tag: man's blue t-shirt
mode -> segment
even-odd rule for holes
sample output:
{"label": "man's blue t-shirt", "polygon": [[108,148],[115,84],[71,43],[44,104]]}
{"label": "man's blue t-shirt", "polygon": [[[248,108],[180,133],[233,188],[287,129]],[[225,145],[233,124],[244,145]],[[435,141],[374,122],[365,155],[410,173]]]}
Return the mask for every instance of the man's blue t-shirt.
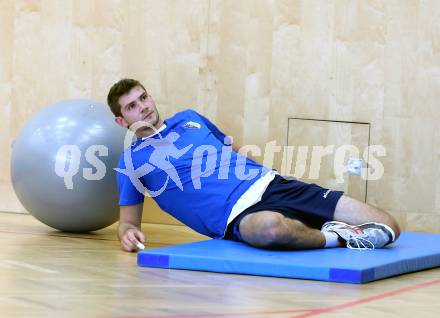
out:
{"label": "man's blue t-shirt", "polygon": [[120,196],[119,205],[133,205],[142,203],[144,199],[144,194],[152,196],[162,209],[199,233],[215,238],[223,237],[227,224],[228,217],[234,205],[243,193],[256,181],[270,169],[264,167],[252,160],[232,150],[227,137],[211,122],[206,118],[192,110],[186,110],[176,114],[165,121],[166,128],[159,133],[150,137],[136,140],[130,148],[125,150],[120,159],[118,166],[117,178]]}

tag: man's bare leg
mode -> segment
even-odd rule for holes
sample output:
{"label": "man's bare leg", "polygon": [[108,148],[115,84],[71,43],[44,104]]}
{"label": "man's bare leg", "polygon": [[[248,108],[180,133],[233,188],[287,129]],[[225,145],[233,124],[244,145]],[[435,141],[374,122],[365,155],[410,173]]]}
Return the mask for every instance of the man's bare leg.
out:
{"label": "man's bare leg", "polygon": [[[262,211],[250,214],[244,217],[241,221],[239,225],[240,234],[245,242],[253,246],[263,248],[305,249],[323,248],[327,242],[324,234],[320,230],[311,228],[297,220],[286,217],[280,213],[272,211]],[[343,195],[337,203],[334,216],[334,220],[346,223],[352,225],[356,225],[371,222],[383,223],[392,228],[395,234],[396,240],[400,233],[400,229],[397,223],[393,217],[387,213],[350,197]],[[341,246],[345,245],[341,243]]]}
{"label": "man's bare leg", "polygon": [[369,222],[373,222],[382,223],[387,225],[392,228],[397,238],[400,234],[400,229],[398,224],[392,216],[386,212],[347,196],[343,195],[339,200],[336,206],[334,217],[334,220],[346,223],[352,225],[356,225],[365,223]]}
{"label": "man's bare leg", "polygon": [[297,249],[308,249],[323,248],[326,241],[324,235],[320,230],[311,228],[299,221],[286,217],[278,212],[268,211],[262,211],[249,214],[242,219],[239,225],[239,230],[242,237],[245,242],[253,246],[261,248]]}

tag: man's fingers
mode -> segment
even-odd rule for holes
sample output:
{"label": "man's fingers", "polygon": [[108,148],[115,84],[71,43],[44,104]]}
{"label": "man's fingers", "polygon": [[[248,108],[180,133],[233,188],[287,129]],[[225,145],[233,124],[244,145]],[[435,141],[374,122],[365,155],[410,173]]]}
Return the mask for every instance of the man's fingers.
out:
{"label": "man's fingers", "polygon": [[121,244],[121,248],[122,250],[127,252],[131,252],[131,250],[126,244],[122,243]]}
{"label": "man's fingers", "polygon": [[123,250],[131,252],[135,251],[138,249],[143,249],[145,248],[143,244],[141,244],[145,242],[145,238],[144,234],[140,231],[136,229],[129,229],[122,238],[121,241],[121,246]]}
{"label": "man's fingers", "polygon": [[128,242],[123,240],[122,242],[121,240],[121,246],[123,250],[127,251],[131,251],[131,242]]}
{"label": "man's fingers", "polygon": [[144,234],[140,231],[136,230],[131,230],[128,234],[128,235],[130,239],[135,245],[139,242],[145,242],[145,238]]}
{"label": "man's fingers", "polygon": [[128,236],[125,236],[121,241],[123,249],[127,251],[131,251],[135,250],[135,248],[136,244],[131,241]]}
{"label": "man's fingers", "polygon": [[131,241],[134,246],[137,246],[135,245],[139,242],[138,235],[138,231],[129,231],[129,233],[127,233],[127,236],[130,241]]}
{"label": "man's fingers", "polygon": [[123,242],[121,242],[121,249],[124,251],[130,252],[131,250],[127,244]]}
{"label": "man's fingers", "polygon": [[137,231],[132,234],[135,236],[136,241],[132,243],[134,243],[137,249],[141,250],[145,249],[143,242],[145,242],[145,239],[143,233],[139,231]]}
{"label": "man's fingers", "polygon": [[136,231],[137,237],[139,242],[145,243],[145,237],[143,233],[139,231],[137,233]]}

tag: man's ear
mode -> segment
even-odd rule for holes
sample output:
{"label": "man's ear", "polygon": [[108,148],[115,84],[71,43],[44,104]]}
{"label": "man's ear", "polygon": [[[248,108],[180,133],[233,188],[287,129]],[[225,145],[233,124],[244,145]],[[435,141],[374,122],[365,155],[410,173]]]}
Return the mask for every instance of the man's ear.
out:
{"label": "man's ear", "polygon": [[115,119],[114,118],[116,124],[124,128],[128,128],[128,124],[123,117],[119,116],[116,116]]}

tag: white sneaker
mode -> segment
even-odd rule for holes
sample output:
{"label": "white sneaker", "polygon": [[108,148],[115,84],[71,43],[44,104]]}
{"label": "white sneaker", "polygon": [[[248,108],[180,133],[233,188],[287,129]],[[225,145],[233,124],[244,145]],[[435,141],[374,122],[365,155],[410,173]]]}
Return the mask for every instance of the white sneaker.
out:
{"label": "white sneaker", "polygon": [[360,225],[350,225],[342,222],[334,221],[330,221],[323,224],[321,231],[324,232],[335,232],[339,236],[346,241],[346,246],[351,249],[370,249],[381,248],[395,241],[395,233],[388,225],[374,222],[365,223]]}

